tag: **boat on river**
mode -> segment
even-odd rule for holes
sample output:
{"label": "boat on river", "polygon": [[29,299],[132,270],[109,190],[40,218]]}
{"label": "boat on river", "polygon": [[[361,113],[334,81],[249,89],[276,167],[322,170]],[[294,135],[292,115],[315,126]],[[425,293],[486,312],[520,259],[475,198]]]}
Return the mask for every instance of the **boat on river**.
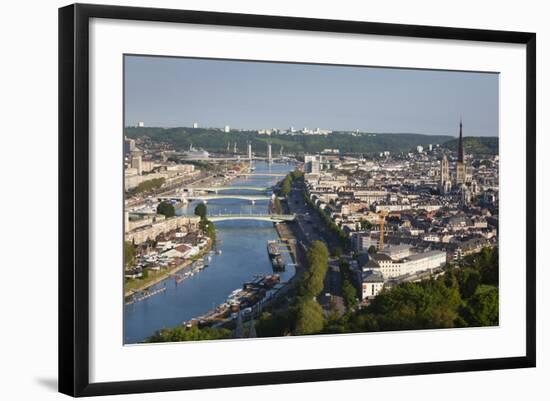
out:
{"label": "boat on river", "polygon": [[279,256],[275,256],[271,261],[272,261],[273,270],[276,271],[284,271],[285,269],[285,264],[283,259],[281,255],[277,255]]}
{"label": "boat on river", "polygon": [[274,257],[280,256],[280,252],[277,245],[277,242],[273,240],[269,240],[267,243],[267,247],[268,253],[271,258],[276,258]]}

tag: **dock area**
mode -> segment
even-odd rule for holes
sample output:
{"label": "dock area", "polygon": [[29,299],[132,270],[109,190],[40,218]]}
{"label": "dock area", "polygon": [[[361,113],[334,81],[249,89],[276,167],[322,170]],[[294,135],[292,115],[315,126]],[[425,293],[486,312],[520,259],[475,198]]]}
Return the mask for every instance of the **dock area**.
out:
{"label": "dock area", "polygon": [[263,304],[271,300],[285,284],[280,282],[280,276],[276,274],[258,275],[252,280],[244,283],[242,287],[234,290],[228,297],[225,302],[201,316],[183,322],[183,326],[188,327],[196,326],[203,327],[218,327],[235,319],[239,312],[248,317],[256,316],[261,309]]}

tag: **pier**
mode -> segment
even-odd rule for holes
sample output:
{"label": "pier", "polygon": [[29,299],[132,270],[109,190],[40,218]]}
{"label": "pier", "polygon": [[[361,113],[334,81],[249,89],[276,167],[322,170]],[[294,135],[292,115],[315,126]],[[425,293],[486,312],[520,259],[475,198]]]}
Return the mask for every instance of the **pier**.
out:
{"label": "pier", "polygon": [[126,302],[125,305],[130,305],[134,303],[142,301],[152,296],[162,293],[166,291],[166,287],[162,287],[152,291],[146,290],[145,290],[138,295],[134,294],[131,300]]}

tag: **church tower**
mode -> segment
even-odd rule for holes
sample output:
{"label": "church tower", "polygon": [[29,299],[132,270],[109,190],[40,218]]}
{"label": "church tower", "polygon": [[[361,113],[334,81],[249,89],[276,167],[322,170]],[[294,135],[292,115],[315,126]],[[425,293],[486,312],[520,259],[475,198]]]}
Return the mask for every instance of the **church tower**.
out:
{"label": "church tower", "polygon": [[456,186],[460,186],[466,182],[466,167],[464,161],[464,149],[462,131],[462,119],[460,122],[458,145],[458,151],[456,167]]}

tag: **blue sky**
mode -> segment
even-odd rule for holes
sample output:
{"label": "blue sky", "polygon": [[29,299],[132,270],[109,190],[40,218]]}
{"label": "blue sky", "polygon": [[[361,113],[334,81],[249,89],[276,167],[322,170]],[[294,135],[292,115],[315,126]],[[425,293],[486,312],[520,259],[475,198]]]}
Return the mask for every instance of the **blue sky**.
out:
{"label": "blue sky", "polygon": [[125,125],[135,125],[142,120],[146,126],[166,127],[189,126],[196,122],[202,127],[222,127],[227,124],[233,128],[253,129],[270,128],[317,128],[337,130],[356,130],[371,132],[416,133],[457,135],[459,118],[463,119],[465,136],[498,136],[498,74],[490,73],[460,72],[318,65],[139,56],[126,56],[125,63]]}

